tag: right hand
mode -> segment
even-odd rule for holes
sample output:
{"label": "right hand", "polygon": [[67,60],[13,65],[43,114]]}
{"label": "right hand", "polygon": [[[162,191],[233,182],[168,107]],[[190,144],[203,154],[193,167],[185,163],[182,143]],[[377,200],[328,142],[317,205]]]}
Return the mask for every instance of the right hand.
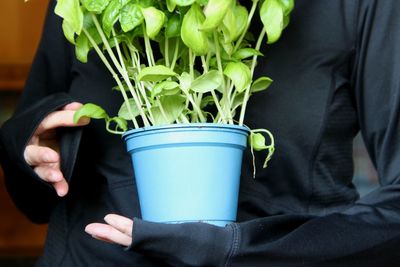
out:
{"label": "right hand", "polygon": [[56,130],[60,127],[74,127],[87,125],[91,120],[87,118],[83,118],[77,123],[73,123],[73,117],[75,113],[82,105],[81,103],[74,102],[65,106],[59,110],[51,113],[42,121],[36,130],[24,151],[24,159],[34,170],[37,175],[43,180],[53,185],[56,191],[58,196],[63,197],[68,193],[68,184],[63,175],[60,168],[60,156],[59,152],[60,148],[60,142]]}

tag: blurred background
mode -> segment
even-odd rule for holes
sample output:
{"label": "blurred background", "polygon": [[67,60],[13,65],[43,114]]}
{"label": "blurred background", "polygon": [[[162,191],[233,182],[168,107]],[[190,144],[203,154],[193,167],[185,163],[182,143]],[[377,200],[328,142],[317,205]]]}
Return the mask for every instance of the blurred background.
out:
{"label": "blurred background", "polygon": [[[49,0],[32,0],[26,3],[22,0],[0,0],[0,7],[0,55],[0,125],[12,114],[23,88],[40,36],[46,8]],[[46,225],[36,225],[28,221],[15,207],[11,201],[5,189],[2,170],[0,166],[0,267],[13,267],[17,266],[26,267],[33,266],[35,260],[42,250],[46,232]],[[355,165],[354,182],[363,196],[375,187],[377,178],[376,173],[370,162],[360,137],[357,137],[354,143],[354,159]]]}

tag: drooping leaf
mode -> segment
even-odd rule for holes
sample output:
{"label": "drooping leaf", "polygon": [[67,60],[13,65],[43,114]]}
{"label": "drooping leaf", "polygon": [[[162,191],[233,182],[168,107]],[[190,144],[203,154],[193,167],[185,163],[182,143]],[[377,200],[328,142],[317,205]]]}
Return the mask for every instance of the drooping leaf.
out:
{"label": "drooping leaf", "polygon": [[63,20],[62,27],[64,35],[69,42],[73,44],[75,44],[75,32],[74,30],[67,20]]}
{"label": "drooping leaf", "polygon": [[131,3],[129,3],[122,8],[119,20],[121,25],[122,31],[127,32],[133,29],[139,25],[143,23],[144,19],[139,5]]}
{"label": "drooping leaf", "polygon": [[212,70],[196,78],[191,84],[190,89],[198,93],[204,93],[212,91],[216,89],[222,85],[223,79],[222,75],[216,70]]}
{"label": "drooping leaf", "polygon": [[192,49],[193,53],[197,55],[203,55],[207,54],[208,50],[208,41],[207,34],[203,31],[200,30],[201,26],[205,19],[204,15],[198,4],[194,3],[185,15],[183,19],[181,31],[181,37],[185,45]]}
{"label": "drooping leaf", "polygon": [[134,99],[130,98],[127,104],[125,101],[124,101],[120,108],[118,112],[118,117],[120,117],[126,120],[131,120],[132,118],[129,112],[128,107],[128,103],[131,110],[133,118],[134,117],[136,117],[140,115],[140,112],[134,100]]}
{"label": "drooping leaf", "polygon": [[213,29],[220,25],[222,21],[223,20],[228,8],[233,4],[232,0],[209,0],[207,4],[204,9],[204,13],[206,18],[204,22],[201,27],[202,30],[204,30],[208,31]]}
{"label": "drooping leaf", "polygon": [[127,120],[123,118],[119,117],[112,117],[114,118],[110,118],[107,122],[107,128],[109,128],[112,121],[113,122],[116,124],[116,129],[114,130],[118,130],[127,131],[128,127]]}
{"label": "drooping leaf", "polygon": [[89,41],[86,35],[84,34],[82,34],[77,37],[75,47],[75,52],[77,59],[83,63],[87,63],[87,60],[88,54],[90,50],[90,46]]}
{"label": "drooping leaf", "polygon": [[280,38],[284,25],[283,21],[284,15],[284,8],[278,0],[265,0],[261,7],[260,12],[260,16],[263,24],[266,30],[268,42],[270,44],[276,42]]}
{"label": "drooping leaf", "polygon": [[263,56],[263,54],[259,51],[253,48],[244,48],[240,49],[233,54],[232,57],[233,58],[237,60],[241,60],[247,58],[257,55],[258,56]]}
{"label": "drooping leaf", "polygon": [[164,80],[169,77],[176,76],[177,74],[169,68],[165,66],[161,65],[157,65],[149,67],[143,68],[140,72],[138,76],[138,81],[143,81],[156,82]]}
{"label": "drooping leaf", "polygon": [[99,106],[95,104],[89,103],[88,103],[84,105],[75,112],[73,120],[74,120],[74,124],[78,122],[80,118],[85,117],[91,118],[94,119],[108,119],[109,117],[104,109]]}
{"label": "drooping leaf", "polygon": [[111,0],[79,0],[83,3],[81,4],[89,11],[98,14],[102,13],[102,11],[106,8],[110,1]]}
{"label": "drooping leaf", "polygon": [[70,41],[74,39],[71,33],[72,31],[78,35],[80,34],[83,26],[83,13],[80,6],[79,0],[58,0],[55,9],[55,14],[61,17],[65,20],[67,25],[63,26],[64,33],[67,39]]}
{"label": "drooping leaf", "polygon": [[244,91],[251,83],[251,73],[249,67],[245,64],[241,62],[231,62],[226,65],[226,66],[224,70],[224,74],[231,79],[234,84],[236,89],[239,93]]}
{"label": "drooping leaf", "polygon": [[251,92],[254,93],[265,90],[271,85],[273,81],[271,78],[267,77],[261,77],[257,79],[253,82],[253,83],[251,87]]}
{"label": "drooping leaf", "polygon": [[149,7],[147,8],[143,8],[141,9],[146,25],[146,32],[150,39],[154,39],[161,29],[164,24],[166,16],[165,15],[162,11],[153,7]]}
{"label": "drooping leaf", "polygon": [[250,140],[251,145],[255,151],[261,151],[267,149],[268,147],[265,143],[265,137],[260,133],[251,133],[250,136],[251,137]]}

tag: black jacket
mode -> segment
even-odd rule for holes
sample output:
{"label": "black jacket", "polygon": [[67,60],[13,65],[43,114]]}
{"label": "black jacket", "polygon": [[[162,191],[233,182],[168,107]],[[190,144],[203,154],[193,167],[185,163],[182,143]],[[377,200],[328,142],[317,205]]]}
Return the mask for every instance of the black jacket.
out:
{"label": "black jacket", "polygon": [[[398,266],[400,261],[400,109],[400,18],[397,13],[400,8],[400,0],[297,0],[291,23],[278,43],[266,48],[264,60],[259,63],[257,71],[272,77],[275,82],[268,90],[251,99],[246,122],[252,128],[268,128],[275,134],[277,150],[267,169],[258,168],[257,178],[253,180],[250,154],[246,153],[242,173],[238,222],[222,228],[200,223],[172,225],[157,224],[135,219],[131,250],[98,241],[84,233],[84,228],[88,223],[99,221],[108,213],[113,212],[132,218],[141,218],[130,161],[120,137],[107,134],[101,121],[93,121],[87,128],[59,130],[62,141],[62,169],[70,184],[70,192],[65,198],[59,199],[50,185],[42,183],[23,159],[23,150],[35,128],[48,113],[72,101],[93,102],[105,107],[109,113],[116,114],[121,100],[117,92],[110,90],[115,84],[95,54],[91,55],[87,64],[81,64],[75,59],[73,49],[62,35],[60,21],[52,12],[55,0],[51,5],[44,32],[24,94],[15,114],[1,129],[1,162],[5,172],[7,187],[18,208],[32,220],[41,223],[49,222],[49,231],[44,254],[37,266],[160,266],[169,265],[180,266]],[[379,176],[381,187],[361,199],[352,183],[352,139],[360,130]]]}

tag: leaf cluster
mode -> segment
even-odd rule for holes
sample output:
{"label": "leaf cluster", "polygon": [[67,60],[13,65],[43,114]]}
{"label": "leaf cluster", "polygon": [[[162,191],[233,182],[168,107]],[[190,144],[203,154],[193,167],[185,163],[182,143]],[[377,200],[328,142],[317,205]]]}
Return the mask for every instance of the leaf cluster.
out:
{"label": "leaf cluster", "polygon": [[[111,117],[100,107],[94,104],[85,104],[76,115],[76,120],[83,116],[105,119],[107,128],[110,132],[119,133],[126,131],[131,123],[134,128],[145,126],[178,123],[212,122],[217,123],[243,124],[247,103],[251,95],[267,89],[272,82],[271,78],[265,76],[254,79],[254,72],[258,57],[262,55],[260,48],[265,42],[269,44],[276,42],[289,22],[290,14],[294,5],[294,0],[248,0],[248,7],[235,0],[58,0],[54,12],[63,18],[62,28],[67,39],[74,44],[77,58],[83,62],[87,62],[89,52],[95,51],[116,81],[117,86],[113,88],[120,92],[124,100],[117,116]],[[257,14],[263,25],[262,31],[255,36],[249,30],[251,23]],[[250,139],[251,145],[257,150],[272,148],[259,140],[258,134],[254,133]]]}

